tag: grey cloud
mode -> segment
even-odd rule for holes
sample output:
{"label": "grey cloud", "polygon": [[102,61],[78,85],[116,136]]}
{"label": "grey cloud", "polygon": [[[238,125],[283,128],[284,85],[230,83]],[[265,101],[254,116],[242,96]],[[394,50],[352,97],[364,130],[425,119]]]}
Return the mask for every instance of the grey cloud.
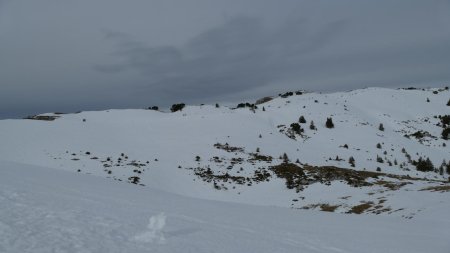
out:
{"label": "grey cloud", "polygon": [[345,21],[341,20],[329,23],[315,31],[307,32],[308,21],[304,19],[296,19],[287,21],[279,27],[272,29],[264,27],[262,20],[255,18],[240,17],[231,20],[223,25],[204,32],[190,40],[182,47],[152,47],[130,40],[125,42],[122,37],[117,40],[111,36],[107,36],[117,42],[117,50],[114,54],[123,60],[116,64],[97,65],[94,69],[105,72],[117,72],[129,70],[135,70],[147,77],[148,83],[143,89],[183,95],[188,99],[207,95],[212,96],[224,95],[254,88],[297,76],[300,70],[296,70],[296,64],[300,64],[303,56],[315,52],[333,41],[333,37],[345,28]]}
{"label": "grey cloud", "polygon": [[[152,47],[131,39],[112,40],[118,44],[115,54],[118,58],[118,63],[97,66],[96,69],[107,72],[136,71],[145,77],[146,82],[136,88],[141,92],[149,91],[159,94],[164,94],[168,97],[179,97],[188,101],[208,97],[212,98],[240,94],[260,88],[272,86],[274,91],[292,88],[304,88],[322,91],[369,86],[397,86],[445,80],[450,80],[450,75],[442,69],[450,66],[450,53],[449,40],[444,38],[440,41],[410,41],[400,44],[388,36],[385,44],[375,44],[377,34],[363,33],[364,38],[350,31],[358,27],[358,20],[339,19],[318,25],[305,18],[298,17],[289,19],[275,27],[268,28],[260,18],[237,17],[222,25],[208,30],[196,36],[180,47]],[[353,39],[361,42],[352,44]],[[412,36],[406,32],[406,37]],[[389,27],[384,28],[389,32]]]}

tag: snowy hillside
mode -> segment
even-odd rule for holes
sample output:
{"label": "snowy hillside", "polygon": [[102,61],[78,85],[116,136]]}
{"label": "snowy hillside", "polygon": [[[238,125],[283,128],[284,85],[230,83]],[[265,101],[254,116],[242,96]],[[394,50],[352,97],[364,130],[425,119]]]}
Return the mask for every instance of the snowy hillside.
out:
{"label": "snowy hillside", "polygon": [[[282,94],[269,101],[255,106],[254,102],[231,107],[218,105],[187,106],[176,112],[149,110],[114,110],[65,114],[45,114],[32,118],[37,120],[0,120],[0,160],[17,162],[94,175],[192,197],[261,205],[286,207],[348,213],[390,214],[410,219],[426,210],[439,207],[443,201],[449,201],[450,141],[443,139],[442,133],[448,126],[450,108],[447,104],[450,97],[449,89],[401,90],[371,88],[347,92],[328,94],[297,92]],[[334,128],[326,128],[327,117],[332,119]],[[427,158],[434,165],[430,168],[426,162]]]}
{"label": "snowy hillside", "polygon": [[450,129],[450,91],[446,89],[393,89],[370,88],[355,91],[327,94],[292,92],[235,106],[209,105],[194,106],[174,105],[173,112],[145,109],[96,111],[71,114],[51,113],[34,116],[21,120],[0,120],[0,252],[172,252],[421,252],[448,252],[450,193],[450,144],[448,133]]}

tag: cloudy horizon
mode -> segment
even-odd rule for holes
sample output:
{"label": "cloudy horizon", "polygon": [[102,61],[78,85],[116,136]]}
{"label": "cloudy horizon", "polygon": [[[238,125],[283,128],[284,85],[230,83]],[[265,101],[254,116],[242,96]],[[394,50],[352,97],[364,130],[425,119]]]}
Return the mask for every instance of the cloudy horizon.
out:
{"label": "cloudy horizon", "polygon": [[115,108],[143,108],[155,105],[163,107],[180,102],[191,104],[239,101],[277,94],[284,91],[303,89],[322,92],[340,91],[368,87],[441,87],[450,84],[450,0],[425,1],[411,0],[388,1],[350,0],[337,1],[289,0],[234,0],[225,2],[216,0],[128,0],[33,1],[27,0],[0,0],[0,118],[18,118],[33,114],[48,112],[69,112]]}

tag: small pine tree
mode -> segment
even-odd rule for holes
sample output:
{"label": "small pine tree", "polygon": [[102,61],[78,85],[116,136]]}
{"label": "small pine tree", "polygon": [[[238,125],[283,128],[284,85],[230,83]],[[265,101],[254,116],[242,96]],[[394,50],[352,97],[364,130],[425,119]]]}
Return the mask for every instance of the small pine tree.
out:
{"label": "small pine tree", "polygon": [[309,129],[310,128],[312,130],[316,130],[316,128],[313,121],[311,121]]}
{"label": "small pine tree", "polygon": [[289,161],[289,159],[286,153],[284,153],[282,157],[282,159],[284,163],[288,163]]}
{"label": "small pine tree", "polygon": [[376,147],[379,149],[383,148],[382,147],[380,143],[377,143]]}
{"label": "small pine tree", "polygon": [[326,127],[329,128],[334,128],[334,124],[331,117],[329,118],[327,118],[326,123]]}
{"label": "small pine tree", "polygon": [[384,127],[382,123],[380,123],[379,126],[379,128],[377,128],[381,131],[384,131]]}
{"label": "small pine tree", "polygon": [[377,155],[376,161],[379,163],[383,163],[384,162],[382,158],[381,157]]}
{"label": "small pine tree", "polygon": [[293,131],[298,134],[302,134],[300,133],[303,132],[303,130],[299,124],[297,123],[293,123],[290,125]]}
{"label": "small pine tree", "polygon": [[185,104],[183,103],[179,103],[181,104],[174,104],[172,105],[170,110],[172,111],[170,112],[182,111],[182,110],[185,106]]}
{"label": "small pine tree", "polygon": [[430,99],[428,97],[426,101],[429,102],[430,102]]}
{"label": "small pine tree", "polygon": [[300,123],[306,123],[306,120],[303,115],[301,117],[300,115],[299,122]]}
{"label": "small pine tree", "polygon": [[260,148],[258,147],[257,146],[256,152],[259,153],[260,152]]}
{"label": "small pine tree", "polygon": [[266,111],[264,106],[263,105],[262,111]]}
{"label": "small pine tree", "polygon": [[195,161],[199,162],[201,160],[200,156],[196,156],[195,159]]}
{"label": "small pine tree", "polygon": [[430,159],[429,158],[425,159],[424,159],[421,157],[419,157],[418,161],[413,161],[413,165],[415,165],[418,171],[423,171],[425,172],[430,171],[434,171],[434,166]]}
{"label": "small pine tree", "polygon": [[219,108],[220,107],[218,103],[216,103],[215,106],[217,108]]}
{"label": "small pine tree", "polygon": [[444,128],[441,134],[443,139],[446,140],[448,140],[450,136],[450,127],[446,127],[448,128]]}
{"label": "small pine tree", "polygon": [[351,166],[354,167],[355,167],[355,160],[353,156],[350,156],[349,159],[349,161],[348,161]]}
{"label": "small pine tree", "polygon": [[439,168],[439,174],[442,175],[444,174],[444,167],[442,164]]}
{"label": "small pine tree", "polygon": [[447,106],[450,106],[450,98],[447,103]]}

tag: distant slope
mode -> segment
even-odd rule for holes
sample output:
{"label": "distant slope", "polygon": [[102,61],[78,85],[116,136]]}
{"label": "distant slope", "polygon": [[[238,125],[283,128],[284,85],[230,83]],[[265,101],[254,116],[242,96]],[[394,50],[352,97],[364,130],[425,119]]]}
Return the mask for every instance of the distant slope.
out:
{"label": "distant slope", "polygon": [[[450,97],[449,89],[400,90],[371,88],[353,91],[328,94],[304,93],[297,95],[288,93],[254,107],[232,108],[221,106],[186,106],[183,110],[172,113],[149,110],[113,110],[60,115],[50,114],[41,115],[35,120],[0,120],[0,159],[96,175],[122,181],[127,181],[174,193],[201,198],[236,202],[355,213],[388,214],[411,218],[430,209],[440,207],[440,203],[449,200],[446,167],[441,175],[438,170],[443,160],[450,161],[450,141],[441,138],[443,125],[438,115],[450,115],[450,107],[446,105]],[[430,159],[437,171],[423,172],[417,170],[414,164],[421,157]],[[277,171],[273,167],[285,163],[298,165],[290,171]],[[334,129],[325,127],[326,118],[332,118]],[[353,170],[339,170],[324,166],[334,166]],[[297,122],[303,131],[294,132]],[[299,116],[304,116],[306,123],[299,123]],[[374,176],[364,171],[384,173]],[[378,128],[381,123],[384,128],[383,132]],[[354,157],[354,166],[348,161]],[[311,120],[316,128],[310,129]]]}

